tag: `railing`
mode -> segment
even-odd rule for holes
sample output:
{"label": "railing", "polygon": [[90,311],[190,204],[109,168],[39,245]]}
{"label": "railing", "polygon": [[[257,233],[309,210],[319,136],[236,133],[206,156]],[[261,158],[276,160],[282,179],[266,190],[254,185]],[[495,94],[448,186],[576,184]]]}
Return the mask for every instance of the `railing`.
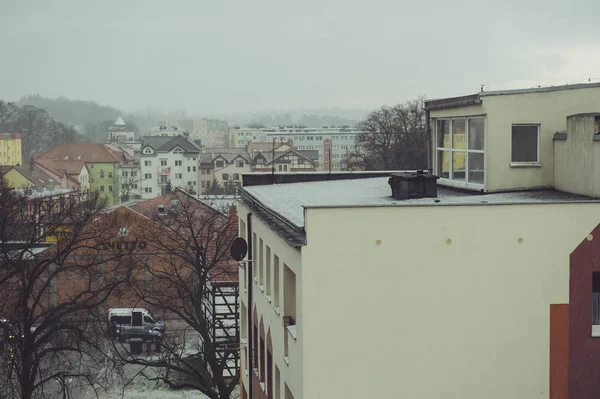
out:
{"label": "railing", "polygon": [[161,179],[160,176],[157,180],[157,183],[160,185],[166,185],[171,183],[171,179]]}

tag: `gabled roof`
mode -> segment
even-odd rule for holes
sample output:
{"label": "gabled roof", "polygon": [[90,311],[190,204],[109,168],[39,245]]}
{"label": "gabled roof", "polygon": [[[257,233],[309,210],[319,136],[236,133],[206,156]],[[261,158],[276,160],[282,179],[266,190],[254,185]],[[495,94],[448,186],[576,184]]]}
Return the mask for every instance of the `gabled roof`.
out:
{"label": "gabled roof", "polygon": [[79,175],[85,166],[85,161],[81,160],[77,161],[70,161],[50,159],[35,159],[34,163],[56,174],[61,176],[66,175],[70,175],[79,176]]}
{"label": "gabled roof", "polygon": [[315,162],[318,158],[318,150],[297,150],[290,148],[289,150],[281,152],[275,152],[275,157],[273,158],[273,152],[264,152],[255,154],[253,161],[254,162],[260,157],[262,157],[266,160],[266,164],[271,164],[274,158],[275,161],[290,154],[294,154],[301,158],[302,158],[311,162]]}
{"label": "gabled roof", "polygon": [[77,143],[73,144],[60,144],[43,153],[38,153],[36,157],[36,161],[42,159],[48,159],[64,161],[81,161],[93,163],[118,163],[121,159],[121,152],[113,151],[109,150],[105,145],[93,143]]}
{"label": "gabled roof", "polygon": [[[251,153],[254,151],[258,152],[273,151],[273,142],[249,142],[246,147],[247,152]],[[285,150],[280,147],[287,146],[291,147],[293,143],[289,142],[275,142],[275,152]]]}
{"label": "gabled roof", "polygon": [[155,152],[169,152],[179,146],[186,152],[191,153],[197,152],[196,153],[200,152],[200,149],[193,143],[188,140],[184,137],[180,135],[174,136],[146,136],[142,138],[142,149],[148,146],[152,148]]}
{"label": "gabled roof", "polygon": [[31,167],[19,166],[0,166],[0,177],[4,176],[7,173],[14,168],[18,172],[28,180],[35,186],[52,186],[59,185],[60,183],[44,172],[42,168],[34,164],[33,169]]}

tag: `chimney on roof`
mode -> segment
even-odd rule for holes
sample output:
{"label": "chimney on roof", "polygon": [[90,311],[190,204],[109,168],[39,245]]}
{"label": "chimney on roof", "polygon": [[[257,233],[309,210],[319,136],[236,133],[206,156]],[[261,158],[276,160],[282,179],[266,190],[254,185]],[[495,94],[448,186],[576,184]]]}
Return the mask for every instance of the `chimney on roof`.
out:
{"label": "chimney on roof", "polygon": [[433,198],[437,197],[437,176],[427,173],[422,170],[418,170],[417,172],[405,172],[392,174],[388,182],[392,190],[392,197],[399,200],[402,200],[418,198]]}

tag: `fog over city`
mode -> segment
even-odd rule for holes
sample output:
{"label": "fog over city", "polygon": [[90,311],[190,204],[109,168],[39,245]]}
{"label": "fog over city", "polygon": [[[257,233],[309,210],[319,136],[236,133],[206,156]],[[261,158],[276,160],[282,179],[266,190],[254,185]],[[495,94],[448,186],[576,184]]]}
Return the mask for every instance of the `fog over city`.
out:
{"label": "fog over city", "polygon": [[51,2],[6,0],[0,3],[0,49],[3,60],[0,64],[1,99],[15,101],[28,94],[94,101],[129,111],[147,107],[164,111],[183,108],[191,115],[217,115],[285,109],[328,108],[371,110],[385,104],[395,104],[422,95],[433,98],[478,92],[483,84],[485,90],[490,90],[581,82],[600,77],[600,57],[595,2],[591,0],[473,1],[449,2],[442,0],[419,2],[376,0],[367,2],[309,0],[294,3],[269,0],[247,2],[177,1],[119,1],[85,2],[69,0]]}

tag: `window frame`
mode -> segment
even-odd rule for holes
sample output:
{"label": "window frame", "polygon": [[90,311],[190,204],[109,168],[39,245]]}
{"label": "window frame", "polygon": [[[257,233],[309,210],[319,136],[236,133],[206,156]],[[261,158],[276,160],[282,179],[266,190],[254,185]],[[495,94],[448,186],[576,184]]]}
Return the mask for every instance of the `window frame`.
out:
{"label": "window frame", "polygon": [[[511,123],[511,132],[510,139],[511,137],[510,146],[511,151],[510,166],[513,167],[526,167],[530,166],[537,167],[541,166],[541,162],[540,157],[541,156],[540,149],[540,137],[541,123]],[[512,144],[513,146],[513,128],[516,126],[526,126],[528,127],[532,126],[537,127],[537,131],[536,140],[537,144],[536,153],[536,161],[513,161]]]}
{"label": "window frame", "polygon": [[[466,187],[468,188],[481,189],[485,186],[486,176],[485,158],[487,144],[486,129],[486,122],[487,114],[455,116],[432,118],[434,123],[435,141],[435,153],[433,158],[435,159],[435,174],[439,175],[440,166],[439,163],[439,153],[445,150],[448,154],[449,170],[449,174],[448,178],[440,176],[440,180],[445,184],[452,186]],[[470,121],[473,119],[483,119],[484,125],[484,142],[483,149],[469,149]],[[483,154],[484,158],[483,179],[483,183],[469,181],[469,153]],[[454,148],[453,126],[452,123],[453,120],[465,120],[465,148]],[[455,153],[463,153],[465,158],[465,176],[464,180],[458,180],[454,179],[454,174],[453,161]],[[447,147],[440,146],[439,125],[439,121],[448,121],[448,127],[449,142]]]}

